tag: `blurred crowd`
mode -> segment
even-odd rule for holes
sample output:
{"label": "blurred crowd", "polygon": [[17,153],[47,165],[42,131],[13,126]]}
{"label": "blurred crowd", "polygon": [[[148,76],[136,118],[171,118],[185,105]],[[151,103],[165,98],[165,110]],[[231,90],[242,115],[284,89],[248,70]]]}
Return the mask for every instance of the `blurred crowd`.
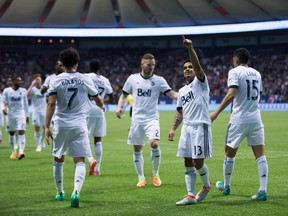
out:
{"label": "blurred crowd", "polygon": [[[96,49],[79,50],[81,57],[81,63],[79,66],[79,71],[84,73],[89,71],[89,61],[94,58],[100,60],[101,64],[101,73],[109,79],[113,88],[115,95],[115,104],[121,92],[122,86],[129,75],[140,71],[140,60],[142,55],[147,52],[152,53],[156,58],[156,65],[155,74],[165,77],[170,86],[176,91],[184,85],[182,66],[184,60],[189,58],[185,49],[143,49],[138,48],[112,49]],[[250,66],[256,69],[261,73],[263,81],[263,88],[262,103],[288,103],[288,51],[284,49],[277,49],[269,48],[259,50],[259,47],[252,48],[246,47],[250,50],[251,56]],[[7,86],[7,78],[11,77],[15,74],[19,74],[23,80],[22,87],[28,88],[32,79],[33,74],[38,73],[42,75],[43,80],[50,74],[54,73],[54,66],[57,59],[57,53],[43,51],[37,54],[33,54],[24,49],[20,50],[2,49],[0,56],[0,92]],[[234,48],[229,47],[227,48],[205,48],[197,49],[202,66],[207,75],[210,86],[210,103],[220,103],[227,90],[227,79],[228,71],[233,67],[232,62],[232,56]],[[159,99],[165,102],[172,103],[163,94]]]}

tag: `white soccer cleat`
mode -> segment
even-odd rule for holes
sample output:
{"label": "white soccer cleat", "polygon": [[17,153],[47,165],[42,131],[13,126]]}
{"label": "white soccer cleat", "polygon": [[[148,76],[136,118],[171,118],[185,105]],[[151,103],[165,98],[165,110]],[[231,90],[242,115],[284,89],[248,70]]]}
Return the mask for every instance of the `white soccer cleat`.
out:
{"label": "white soccer cleat", "polygon": [[203,186],[201,190],[196,194],[196,197],[197,203],[200,202],[205,199],[211,188],[211,186]]}
{"label": "white soccer cleat", "polygon": [[188,195],[184,197],[185,198],[177,202],[176,203],[177,206],[182,206],[186,205],[197,204],[197,200],[196,200],[195,196]]}
{"label": "white soccer cleat", "polygon": [[41,146],[37,146],[36,151],[37,152],[41,152],[42,149]]}

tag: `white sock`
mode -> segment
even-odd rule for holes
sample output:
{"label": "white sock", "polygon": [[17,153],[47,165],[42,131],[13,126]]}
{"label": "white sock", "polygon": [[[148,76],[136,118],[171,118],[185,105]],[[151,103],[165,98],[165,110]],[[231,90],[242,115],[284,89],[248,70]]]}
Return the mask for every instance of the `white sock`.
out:
{"label": "white sock", "polygon": [[86,170],[85,163],[81,162],[79,162],[75,164],[75,169],[74,186],[74,192],[77,191],[78,191],[79,194],[80,192],[82,187],[85,180]]}
{"label": "white sock", "polygon": [[44,144],[45,133],[45,129],[42,129],[42,132],[40,138],[40,144],[41,146],[43,142]]}
{"label": "white sock", "polygon": [[195,196],[195,192],[196,176],[196,171],[195,167],[185,167],[185,181],[188,194],[188,195],[193,196]]}
{"label": "white sock", "polygon": [[2,130],[0,126],[0,141],[2,141]]}
{"label": "white sock", "polygon": [[230,158],[225,156],[223,166],[224,183],[224,188],[231,185],[231,177],[234,169],[235,159],[236,158]]}
{"label": "white sock", "polygon": [[54,181],[56,188],[58,192],[62,192],[64,191],[63,188],[63,170],[64,162],[58,162],[54,161],[53,166],[53,173]]}
{"label": "white sock", "polygon": [[210,187],[209,174],[209,170],[205,163],[204,163],[202,167],[198,170],[198,172],[202,181],[202,184],[206,187]]}
{"label": "white sock", "polygon": [[97,164],[95,168],[95,171],[99,171],[100,173],[100,163],[101,165],[103,151],[102,142],[96,142],[95,145],[95,158],[97,162]]}
{"label": "white sock", "polygon": [[19,144],[19,136],[18,131],[16,131],[15,136],[15,141],[14,142],[15,144]]}
{"label": "white sock", "polygon": [[159,173],[160,164],[161,156],[161,151],[159,146],[155,149],[151,148],[151,152],[150,156],[152,161],[153,171],[153,173],[154,175]]}
{"label": "white sock", "polygon": [[134,152],[133,156],[133,160],[134,166],[138,175],[139,178],[145,178],[144,175],[143,171],[144,161],[142,153],[142,151],[140,152]]}
{"label": "white sock", "polygon": [[12,152],[16,152],[15,145],[15,135],[11,136],[13,135],[9,135],[10,149],[11,147]]}
{"label": "white sock", "polygon": [[19,145],[19,153],[25,152],[24,151],[26,146],[26,138],[25,134],[21,135],[18,135]]}
{"label": "white sock", "polygon": [[268,163],[265,155],[262,156],[257,159],[258,169],[259,176],[260,182],[260,186],[259,191],[267,192],[267,187],[268,171]]}
{"label": "white sock", "polygon": [[40,131],[34,131],[34,138],[37,148],[40,144]]}

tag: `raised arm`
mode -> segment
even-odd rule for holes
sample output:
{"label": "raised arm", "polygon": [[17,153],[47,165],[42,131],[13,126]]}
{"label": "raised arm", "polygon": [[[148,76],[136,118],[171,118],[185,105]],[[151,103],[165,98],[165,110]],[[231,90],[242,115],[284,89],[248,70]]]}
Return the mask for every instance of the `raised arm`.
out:
{"label": "raised arm", "polygon": [[205,79],[205,75],[203,70],[201,66],[197,55],[194,49],[192,41],[190,39],[186,39],[183,35],[182,37],[183,41],[183,45],[188,49],[189,57],[194,69],[195,73],[199,80],[203,81]]}

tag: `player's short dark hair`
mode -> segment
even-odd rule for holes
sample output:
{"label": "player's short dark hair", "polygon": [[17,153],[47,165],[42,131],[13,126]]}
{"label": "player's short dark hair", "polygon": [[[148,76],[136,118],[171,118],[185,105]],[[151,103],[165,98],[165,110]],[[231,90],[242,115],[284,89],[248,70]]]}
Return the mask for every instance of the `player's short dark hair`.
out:
{"label": "player's short dark hair", "polygon": [[249,51],[245,48],[239,48],[235,50],[233,56],[237,57],[239,59],[239,63],[242,64],[247,64],[249,60],[250,56]]}
{"label": "player's short dark hair", "polygon": [[89,67],[90,65],[90,71],[93,72],[97,72],[100,68],[100,62],[96,59],[92,59],[90,62]]}
{"label": "player's short dark hair", "polygon": [[59,59],[65,67],[71,67],[75,65],[80,61],[80,57],[78,51],[72,47],[66,49],[61,51],[59,57]]}
{"label": "player's short dark hair", "polygon": [[153,55],[149,53],[145,53],[142,57],[141,59],[150,60],[155,59],[154,55]]}

